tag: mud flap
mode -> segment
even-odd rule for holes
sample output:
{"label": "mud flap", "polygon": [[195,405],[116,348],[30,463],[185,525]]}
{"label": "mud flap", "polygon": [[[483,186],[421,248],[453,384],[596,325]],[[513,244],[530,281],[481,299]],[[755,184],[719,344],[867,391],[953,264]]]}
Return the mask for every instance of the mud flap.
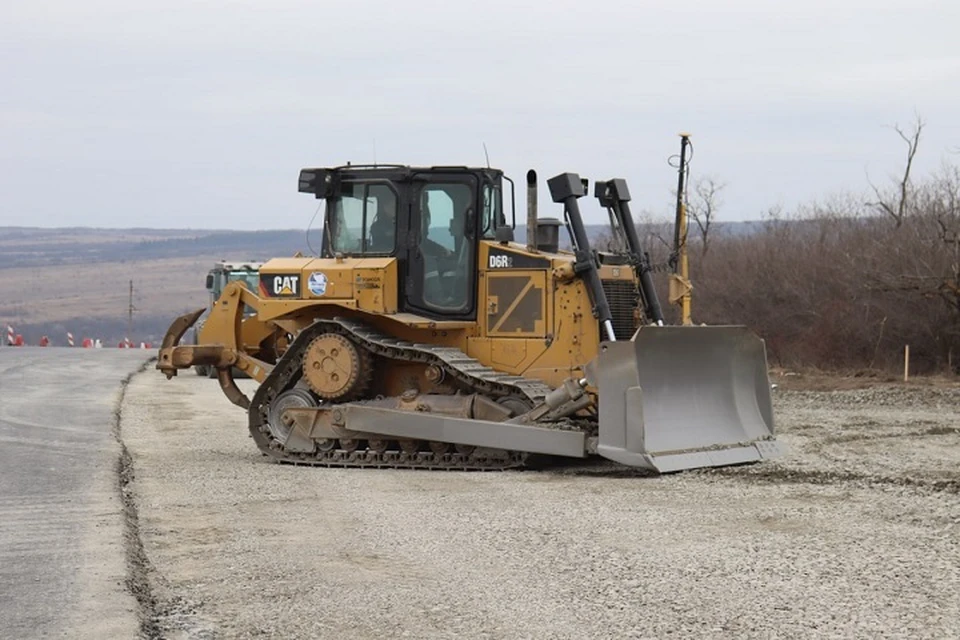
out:
{"label": "mud flap", "polygon": [[630,341],[603,343],[594,373],[600,397],[600,424],[597,451],[600,455],[623,464],[664,472],[747,463],[780,456],[782,447],[775,441],[770,389],[763,341],[743,326],[673,326],[669,327],[641,327]]}

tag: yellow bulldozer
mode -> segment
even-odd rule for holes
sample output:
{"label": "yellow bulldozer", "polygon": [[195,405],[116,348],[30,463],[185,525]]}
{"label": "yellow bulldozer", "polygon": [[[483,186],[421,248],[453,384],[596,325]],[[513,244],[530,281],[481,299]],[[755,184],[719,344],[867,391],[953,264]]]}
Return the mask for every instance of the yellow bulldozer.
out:
{"label": "yellow bulldozer", "polygon": [[[513,182],[497,169],[454,166],[347,166],[301,170],[298,189],[325,203],[320,257],[275,258],[262,265],[256,292],[241,281],[229,283],[211,309],[196,346],[178,343],[203,310],[175,319],[163,342],[156,367],[168,376],[197,365],[214,367],[225,396],[248,412],[249,432],[262,452],[279,461],[326,466],[437,469],[503,469],[523,466],[530,454],[578,457],[597,455],[628,465],[662,472],[752,462],[777,456],[764,342],[742,326],[665,326],[649,266],[630,213],[628,185],[622,179],[594,182],[594,195],[608,212],[619,250],[592,251],[578,204],[590,185],[576,173],[562,173],[547,181],[552,201],[562,209],[562,219],[538,217],[536,173],[527,174],[526,242],[515,242],[516,216]],[[234,366],[260,383],[250,399],[233,383]],[[571,250],[560,249],[561,229],[568,230]],[[508,184],[510,213],[503,207]]]}

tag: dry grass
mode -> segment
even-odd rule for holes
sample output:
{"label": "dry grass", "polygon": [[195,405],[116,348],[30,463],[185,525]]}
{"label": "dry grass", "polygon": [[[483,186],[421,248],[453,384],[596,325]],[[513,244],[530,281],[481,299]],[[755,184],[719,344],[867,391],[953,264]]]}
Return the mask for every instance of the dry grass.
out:
{"label": "dry grass", "polygon": [[902,378],[902,373],[896,375],[887,371],[863,369],[852,371],[824,371],[815,369],[789,370],[774,367],[770,372],[770,381],[783,389],[803,391],[844,391],[869,388],[908,387],[955,388],[960,382],[960,376],[949,374],[913,376],[905,383]]}
{"label": "dry grass", "polygon": [[129,301],[129,281],[134,282],[134,305],[139,315],[173,315],[206,304],[207,294],[204,288],[204,279],[213,262],[211,258],[193,257],[96,264],[4,269],[0,284],[0,322],[18,325],[57,322],[80,317],[93,319],[126,317]]}
{"label": "dry grass", "polygon": [[268,258],[274,255],[293,255],[302,233],[280,231],[246,232],[153,229],[29,228],[0,227],[0,324],[10,324],[33,344],[42,333],[52,332],[59,336],[62,330],[89,331],[108,339],[124,336],[129,304],[129,285],[133,280],[134,328],[138,334],[162,334],[170,319],[185,311],[206,305],[208,301],[203,279],[213,263],[226,257],[243,255],[246,260],[255,253]]}

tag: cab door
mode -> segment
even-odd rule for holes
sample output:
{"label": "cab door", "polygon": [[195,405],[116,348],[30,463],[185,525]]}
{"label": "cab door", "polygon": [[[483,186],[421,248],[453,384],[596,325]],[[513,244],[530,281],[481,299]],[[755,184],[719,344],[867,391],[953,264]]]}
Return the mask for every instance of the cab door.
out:
{"label": "cab door", "polygon": [[409,270],[405,289],[408,306],[415,312],[432,317],[451,319],[474,319],[476,315],[476,233],[477,179],[470,174],[418,174],[413,177],[411,193],[409,234],[413,241],[409,256]]}

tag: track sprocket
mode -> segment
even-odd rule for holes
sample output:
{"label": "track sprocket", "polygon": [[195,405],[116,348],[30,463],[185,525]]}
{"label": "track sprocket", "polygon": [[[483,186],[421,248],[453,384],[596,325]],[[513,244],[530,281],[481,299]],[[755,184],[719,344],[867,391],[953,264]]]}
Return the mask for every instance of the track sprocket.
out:
{"label": "track sprocket", "polygon": [[360,397],[366,389],[372,376],[371,357],[367,351],[357,346],[343,335],[331,332],[322,334],[311,341],[303,356],[303,378],[313,392],[323,399],[329,401],[344,401]]}

